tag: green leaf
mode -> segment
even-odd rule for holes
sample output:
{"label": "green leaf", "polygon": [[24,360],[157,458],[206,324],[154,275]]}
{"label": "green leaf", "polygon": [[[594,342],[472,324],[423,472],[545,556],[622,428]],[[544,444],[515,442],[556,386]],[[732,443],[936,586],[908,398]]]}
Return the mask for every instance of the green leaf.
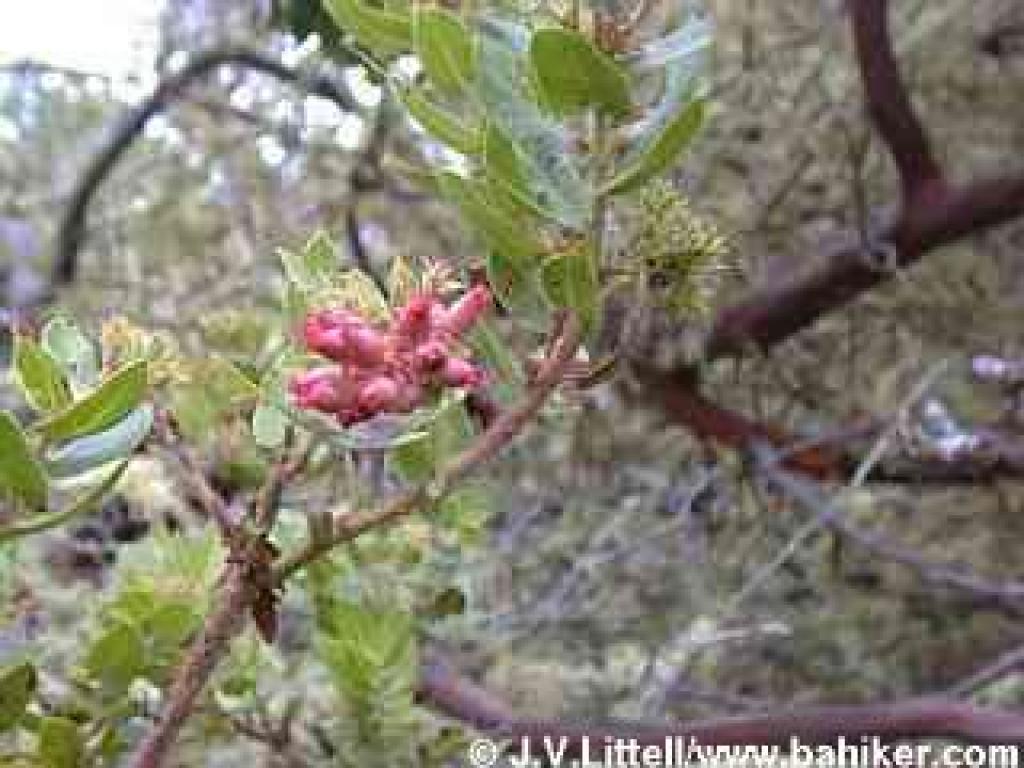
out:
{"label": "green leaf", "polygon": [[510,386],[516,383],[522,383],[523,373],[517,357],[513,354],[511,346],[499,334],[495,323],[490,319],[484,318],[475,325],[468,338],[468,342],[474,353],[474,357],[483,362],[489,369],[497,374],[498,385]]}
{"label": "green leaf", "polygon": [[548,171],[556,172],[554,167],[542,168],[525,146],[520,146],[513,140],[494,122],[489,122],[484,137],[484,165],[487,173],[492,199],[501,196],[514,202],[529,214],[573,226],[582,220],[583,200],[589,198],[590,194],[580,178],[570,171],[556,178]]}
{"label": "green leaf", "polygon": [[542,271],[544,285],[547,295],[554,305],[574,310],[585,333],[589,334],[593,331],[599,319],[600,303],[600,287],[596,257],[593,249],[587,241],[582,241],[577,246],[567,251],[555,254],[546,259]]}
{"label": "green leaf", "polygon": [[0,674],[0,732],[6,731],[18,724],[37,687],[37,677],[34,667],[26,662],[4,670]]}
{"label": "green leaf", "polygon": [[504,133],[496,123],[489,121],[484,139],[484,154],[485,164],[489,173],[493,176],[519,187],[525,187],[526,180],[523,174],[520,160],[517,148],[510,138]]}
{"label": "green leaf", "polygon": [[305,293],[313,293],[329,288],[339,268],[339,260],[332,240],[325,232],[319,231],[308,241],[301,251],[297,253],[283,249],[278,250],[286,276],[292,285]]}
{"label": "green leaf", "polygon": [[538,267],[510,259],[500,251],[488,251],[485,266],[488,283],[499,301],[509,312],[516,322],[536,331],[541,331],[547,327],[551,312],[551,308],[546,298]]}
{"label": "green leaf", "polygon": [[147,403],[129,412],[124,418],[108,429],[73,440],[47,452],[45,456],[46,469],[51,476],[61,478],[82,474],[109,462],[125,458],[133,454],[149,433],[152,427],[154,415],[152,406]]}
{"label": "green leaf", "polygon": [[480,152],[479,130],[474,126],[467,126],[452,114],[436,106],[425,97],[418,88],[405,88],[400,91],[399,97],[411,115],[429,135],[466,156],[474,156]]}
{"label": "green leaf", "polygon": [[618,194],[632,190],[663,173],[671,167],[677,157],[696,135],[703,124],[705,112],[705,102],[701,99],[695,99],[687,104],[674,118],[670,120],[633,163],[613,179],[607,186],[607,193]]}
{"label": "green leaf", "polygon": [[0,411],[0,486],[13,494],[31,507],[37,509],[45,506],[47,493],[46,478],[38,462],[34,456],[23,432],[11,414],[5,411]]}
{"label": "green leaf", "polygon": [[413,24],[410,15],[392,10],[385,10],[372,7],[359,0],[324,0],[324,6],[331,15],[338,26],[353,36],[359,44],[380,55],[391,55],[411,50],[413,46]]}
{"label": "green leaf", "polygon": [[546,107],[559,116],[575,115],[591,107],[619,117],[627,116],[631,110],[628,78],[624,70],[613,59],[594,47],[589,40],[577,32],[559,27],[538,29],[531,39],[530,58],[535,79]]}
{"label": "green leaf", "polygon": [[201,622],[202,614],[198,612],[196,606],[180,601],[164,598],[145,619],[145,628],[156,652],[162,657],[168,657],[171,661],[176,656],[181,646],[195,630]]}
{"label": "green leaf", "polygon": [[95,385],[99,377],[100,363],[98,352],[94,344],[90,340],[72,321],[65,317],[59,316],[50,320],[44,327],[41,333],[41,344],[44,350],[63,367],[72,385],[72,389],[77,392],[89,389]]}
{"label": "green leaf", "polygon": [[68,439],[101,431],[114,424],[139,405],[146,393],[148,377],[146,360],[137,360],[122,367],[106,379],[91,393],[62,411],[44,420],[35,427],[49,440]]}
{"label": "green leaf", "polygon": [[462,178],[453,173],[445,173],[441,175],[442,188],[446,196],[455,203],[483,241],[491,248],[503,254],[512,261],[537,265],[544,249],[533,234],[533,228],[516,207],[494,195],[487,184]]}
{"label": "green leaf", "polygon": [[91,679],[102,683],[113,694],[123,692],[146,668],[146,652],[143,638],[136,625],[126,622],[114,622],[90,647],[84,661],[84,666]]}
{"label": "green leaf", "polygon": [[265,448],[273,449],[281,446],[286,439],[288,423],[287,415],[274,406],[266,405],[261,405],[254,409],[252,417],[252,430],[256,443]]}
{"label": "green leaf", "polygon": [[458,399],[447,403],[440,408],[432,421],[424,427],[424,433],[416,439],[407,441],[396,447],[392,455],[394,463],[399,472],[407,481],[420,483],[428,481],[443,462],[463,449],[472,437],[473,427],[463,403]]}
{"label": "green leaf", "polygon": [[523,167],[523,160],[515,143],[492,121],[488,126],[484,137],[484,162],[488,173],[494,181],[500,182],[518,200],[522,201],[532,208],[536,208],[536,203],[530,202],[531,192],[529,182]]}
{"label": "green leaf", "polygon": [[368,717],[381,696],[387,692],[411,703],[416,675],[417,656],[415,626],[409,614],[389,609],[368,608],[342,600],[331,600],[329,609],[321,619],[322,635],[318,646],[319,654],[331,673],[335,686],[355,710],[356,716]]}
{"label": "green leaf", "polygon": [[415,18],[415,34],[416,50],[428,78],[440,89],[451,92],[463,90],[474,76],[475,52],[472,36],[459,17],[446,10],[437,8],[424,8],[417,11]]}
{"label": "green leaf", "polygon": [[494,511],[494,492],[481,482],[465,484],[451,492],[441,503],[437,511],[436,518],[439,524],[458,533],[461,543],[468,547],[478,545],[487,527],[487,523]]}
{"label": "green leaf", "polygon": [[84,753],[84,745],[77,726],[73,721],[60,717],[46,717],[41,720],[38,733],[38,755],[44,768],[78,768],[83,765]]}
{"label": "green leaf", "polygon": [[114,468],[102,481],[65,508],[54,512],[21,519],[0,527],[0,542],[33,534],[59,526],[90,511],[99,504],[123,474],[128,464],[127,460]]}
{"label": "green leaf", "polygon": [[[512,177],[497,172],[503,156],[508,159],[508,152],[500,140],[491,143],[492,156],[488,162],[488,173],[500,182],[501,195],[510,196],[533,212],[566,227],[579,230],[586,226],[593,204],[592,190],[583,173],[578,157],[567,151],[571,138],[565,127],[541,111],[529,89],[525,88],[520,37],[524,45],[529,39],[529,30],[512,24],[503,34],[485,27],[480,38],[477,81],[474,96],[486,111],[490,129],[497,128],[513,148],[518,172]],[[511,183],[519,176],[525,184]]]}
{"label": "green leaf", "polygon": [[29,337],[20,334],[15,337],[14,352],[14,372],[17,383],[25,399],[35,410],[46,412],[62,408],[70,402],[70,395],[63,371],[57,361],[42,347]]}

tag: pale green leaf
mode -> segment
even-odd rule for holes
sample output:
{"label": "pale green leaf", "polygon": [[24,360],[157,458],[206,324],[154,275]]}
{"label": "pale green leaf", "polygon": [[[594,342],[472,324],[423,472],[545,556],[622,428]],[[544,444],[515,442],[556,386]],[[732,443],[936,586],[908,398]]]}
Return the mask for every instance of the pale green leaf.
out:
{"label": "pale green leaf", "polygon": [[62,368],[46,350],[29,337],[20,334],[15,337],[14,352],[14,372],[16,381],[25,399],[35,410],[47,412],[65,407],[70,401],[70,395]]}
{"label": "pale green leaf", "polygon": [[84,667],[91,679],[101,683],[108,689],[107,693],[118,693],[127,688],[135,678],[143,674],[146,668],[146,651],[143,638],[138,628],[132,623],[117,621],[107,628],[89,647],[84,662]]}
{"label": "pale green leaf", "polygon": [[65,718],[53,716],[41,719],[38,734],[38,755],[43,768],[82,768],[84,759],[84,747],[82,737],[75,722]]}
{"label": "pale green leaf", "polygon": [[659,71],[668,65],[682,62],[692,77],[696,75],[712,42],[710,22],[701,18],[690,18],[677,29],[665,36],[645,43],[624,55],[624,62],[637,72]]}
{"label": "pale green leaf", "polygon": [[373,7],[361,0],[324,0],[324,6],[339,27],[354,37],[359,44],[380,55],[392,55],[411,50],[413,46],[413,23],[410,15],[396,10],[387,10]]}
{"label": "pale green leaf", "polygon": [[[526,86],[520,46],[522,40],[528,40],[528,31],[515,25],[500,27],[501,34],[484,31],[479,43],[480,51],[475,95],[486,112],[490,129],[497,128],[514,149],[518,174],[526,186],[510,183],[510,177],[494,176],[504,196],[511,197],[542,217],[554,220],[563,226],[578,230],[585,227],[593,204],[592,190],[583,173],[580,158],[569,151],[571,138],[565,127],[541,111],[532,92]],[[493,174],[495,161],[509,154],[499,144],[488,171]]]}
{"label": "pale green leaf", "polygon": [[296,252],[280,249],[279,254],[286,276],[291,283],[306,294],[322,290],[330,284],[339,268],[339,262],[333,240],[324,232],[320,231],[313,235],[300,252]]}
{"label": "pale green leaf", "polygon": [[24,434],[12,415],[5,411],[0,411],[0,488],[8,491],[34,509],[43,508],[46,503],[47,490],[46,479],[42,469],[33,454]]}
{"label": "pale green leaf", "polygon": [[453,114],[435,105],[417,88],[403,88],[399,93],[399,97],[409,113],[430,136],[465,156],[474,156],[480,152],[480,144],[479,129],[475,126],[466,124]]}
{"label": "pale green leaf", "polygon": [[600,305],[600,286],[597,263],[594,251],[588,241],[581,241],[577,246],[563,252],[554,254],[546,259],[542,270],[544,286],[548,297],[554,305],[570,309],[575,312],[585,332],[592,333],[599,319]]}
{"label": "pale green leaf", "polygon": [[627,116],[631,110],[628,76],[616,61],[599,50],[585,37],[577,32],[559,27],[538,29],[531,38],[530,55],[533,74],[546,107],[559,116],[575,115],[591,107],[619,117]]}
{"label": "pale green leaf", "polygon": [[101,431],[114,424],[139,405],[146,393],[148,381],[148,366],[146,361],[140,360],[125,365],[108,377],[92,392],[63,410],[54,414],[37,424],[35,428],[50,440],[64,440]]}
{"label": "pale green leaf", "polygon": [[274,406],[268,405],[260,405],[254,409],[252,417],[252,431],[256,443],[264,448],[273,449],[280,447],[285,442],[289,420],[286,414]]}
{"label": "pale green leaf", "polygon": [[443,173],[441,177],[441,185],[447,197],[455,203],[480,237],[488,246],[516,262],[538,265],[543,248],[534,235],[531,226],[510,202],[491,193],[487,185],[481,182],[465,179],[452,173]]}
{"label": "pale green leaf", "polygon": [[37,686],[37,677],[34,667],[26,662],[0,671],[0,733],[17,725],[25,711]]}
{"label": "pale green leaf", "polygon": [[456,92],[464,89],[474,76],[475,52],[472,36],[459,17],[448,11],[438,8],[421,8],[415,14],[415,36],[416,50],[428,79],[441,90]]}
{"label": "pale green leaf", "polygon": [[71,320],[62,316],[57,316],[49,321],[43,328],[41,334],[41,344],[44,350],[63,367],[75,391],[82,391],[94,386],[99,376],[100,362],[98,351],[95,345]]}
{"label": "pale green leaf", "polygon": [[59,478],[74,476],[89,471],[109,462],[131,456],[149,433],[153,423],[154,415],[152,405],[143,404],[130,412],[108,429],[73,440],[48,451],[44,457],[46,468],[50,475]]}
{"label": "pale green leaf", "polygon": [[551,308],[545,296],[538,265],[524,263],[520,260],[511,259],[500,251],[492,250],[488,252],[485,266],[488,282],[499,302],[507,309],[516,322],[534,330],[541,331],[547,327]]}
{"label": "pale green leaf", "polygon": [[618,194],[629,191],[640,186],[670,169],[679,155],[697,134],[703,124],[705,112],[705,101],[696,98],[688,104],[671,120],[660,131],[633,162],[607,185],[607,193]]}
{"label": "pale green leaf", "polygon": [[461,400],[454,400],[443,405],[417,439],[406,441],[396,447],[392,455],[395,466],[404,479],[410,482],[424,482],[430,479],[440,465],[463,449],[471,438],[473,433],[472,423]]}

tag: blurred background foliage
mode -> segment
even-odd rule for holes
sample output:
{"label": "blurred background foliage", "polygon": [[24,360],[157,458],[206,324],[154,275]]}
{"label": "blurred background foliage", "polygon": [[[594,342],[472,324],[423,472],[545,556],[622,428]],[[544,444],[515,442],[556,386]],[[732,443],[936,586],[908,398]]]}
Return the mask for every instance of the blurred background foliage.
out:
{"label": "blurred background foliage", "polygon": [[[568,399],[460,500],[473,509],[439,531],[416,522],[371,538],[311,574],[311,595],[345,595],[390,610],[396,605],[432,616],[426,630],[459,655],[462,665],[526,712],[580,716],[685,716],[759,709],[777,702],[863,701],[946,690],[995,655],[1024,641],[1016,610],[931,586],[915,570],[865,554],[812,525],[814,512],[789,503],[752,477],[743,461],[672,426],[627,376]],[[438,148],[410,123],[310,3],[168,0],[160,17],[152,74],[130,83],[34,61],[7,61],[0,70],[0,265],[7,306],[32,304],[45,294],[57,225],[75,180],[118,118],[155,80],[180,70],[195,51],[245,46],[300,72],[335,82],[346,104],[309,94],[302,84],[228,65],[187,89],[151,121],[92,199],[77,279],[58,298],[88,326],[117,314],[171,335],[184,350],[217,350],[247,365],[267,366],[287,329],[279,312],[284,290],[276,248],[298,248],[316,228],[329,233],[348,262],[384,277],[394,259],[475,264],[474,244],[449,208],[417,182]],[[709,311],[680,317],[653,309],[633,318],[630,341],[660,361],[685,359],[717,305],[819,257],[824,244],[848,231],[869,231],[874,210],[895,199],[898,185],[887,153],[866,122],[843,6],[838,0],[710,0],[715,30],[710,126],[672,178],[694,208],[727,235],[734,269],[710,300]],[[982,388],[967,375],[971,355],[1022,355],[1024,221],[949,248],[772,351],[708,371],[708,387],[723,405],[806,434],[876,416],[895,421],[910,392],[942,360],[947,364],[927,394],[964,422],[982,422],[1002,412],[1002,394]],[[146,533],[163,528],[200,535],[195,505],[159,460],[139,459],[105,509],[75,528],[34,540],[6,555],[0,661],[30,642],[44,648],[52,685],[59,685],[99,617],[78,610],[82,596],[102,589],[114,601],[129,565],[165,539]],[[1014,0],[893,3],[895,42],[910,89],[944,161],[958,177],[1000,170],[1024,151],[1024,52],[992,42],[996,29],[1024,21]],[[333,757],[347,727],[364,727],[363,739],[389,740],[387,727],[423,716],[375,703],[387,722],[348,723],[335,705],[324,667],[312,659],[306,628],[320,609],[289,591],[279,646],[240,643],[189,743],[224,745],[206,764],[235,764],[247,749],[280,766]],[[1024,496],[1017,481],[962,488],[865,486],[844,494],[852,520],[935,563],[959,563],[993,583],[1024,579],[1017,544],[1024,533]],[[294,510],[351,504],[388,486],[369,456],[351,466],[327,465],[285,501]],[[223,484],[241,484],[267,460],[234,419],[212,424],[204,458]],[[976,695],[1005,703],[1024,703],[1023,681],[1013,678]],[[440,755],[451,735],[431,720],[418,723]],[[329,640],[326,658],[345,663],[344,632]],[[406,691],[402,664],[392,664],[385,690]],[[294,725],[284,747],[269,740],[282,721]],[[501,336],[514,345],[517,331],[502,320]],[[408,652],[397,636],[396,659]]]}

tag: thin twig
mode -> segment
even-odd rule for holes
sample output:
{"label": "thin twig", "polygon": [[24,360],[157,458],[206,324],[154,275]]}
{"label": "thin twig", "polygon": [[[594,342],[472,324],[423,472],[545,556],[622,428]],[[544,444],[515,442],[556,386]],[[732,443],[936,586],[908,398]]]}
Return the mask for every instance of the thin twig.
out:
{"label": "thin twig", "polygon": [[1012,673],[1021,671],[1024,667],[1024,646],[1020,646],[1003,654],[996,659],[950,688],[948,694],[955,697],[966,697]]}

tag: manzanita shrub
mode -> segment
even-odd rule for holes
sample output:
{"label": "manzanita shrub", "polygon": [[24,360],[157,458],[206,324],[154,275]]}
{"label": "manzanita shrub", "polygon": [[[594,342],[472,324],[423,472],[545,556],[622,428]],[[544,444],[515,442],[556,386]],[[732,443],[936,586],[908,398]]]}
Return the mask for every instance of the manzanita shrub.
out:
{"label": "manzanita shrub", "polygon": [[[93,512],[111,490],[154,455],[168,459],[210,522],[202,531],[158,532],[132,547],[117,564],[111,588],[86,607],[91,629],[54,659],[42,640],[0,644],[0,761],[9,766],[159,765],[185,729],[191,747],[258,734],[273,747],[274,722],[302,732],[288,743],[311,765],[441,765],[460,749],[463,737],[414,704],[420,640],[466,607],[457,569],[485,526],[488,488],[474,476],[526,427],[562,383],[606,370],[617,349],[595,350],[604,306],[614,296],[692,310],[706,300],[723,251],[721,237],[696,219],[675,188],[661,181],[696,134],[706,113],[700,71],[710,32],[685,3],[625,3],[409,2],[405,0],[325,0],[322,10],[291,2],[293,13],[334,21],[333,38],[387,86],[439,163],[414,176],[433,194],[455,206],[478,246],[478,260],[455,265],[425,254],[394,260],[385,293],[361,271],[341,269],[331,238],[320,233],[299,250],[280,252],[286,281],[270,355],[190,356],[174,340],[112,317],[95,340],[62,314],[16,332],[11,373],[25,407],[0,413],[0,486],[9,505],[0,522],[0,588],[13,600],[20,565],[36,536]],[[301,683],[317,673],[334,683],[330,702],[311,696]],[[401,581],[373,578],[384,562],[402,562]]]}

